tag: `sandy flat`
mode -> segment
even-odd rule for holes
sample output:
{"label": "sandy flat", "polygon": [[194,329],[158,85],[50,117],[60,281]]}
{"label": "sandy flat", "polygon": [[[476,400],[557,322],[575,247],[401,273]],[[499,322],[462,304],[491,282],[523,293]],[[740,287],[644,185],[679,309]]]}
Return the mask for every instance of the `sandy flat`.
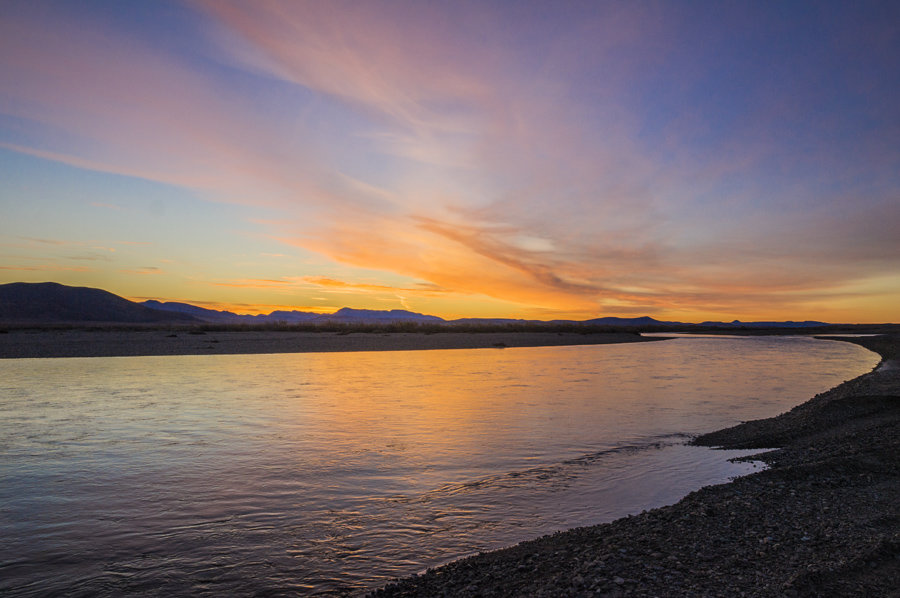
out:
{"label": "sandy flat", "polygon": [[636,334],[622,333],[492,332],[478,333],[459,332],[423,333],[352,333],[273,331],[236,331],[216,332],[148,330],[64,329],[60,330],[10,330],[0,335],[0,358],[24,358],[228,354],[256,354],[279,353],[482,348],[494,348],[538,346],[585,345],[661,340],[643,338]]}

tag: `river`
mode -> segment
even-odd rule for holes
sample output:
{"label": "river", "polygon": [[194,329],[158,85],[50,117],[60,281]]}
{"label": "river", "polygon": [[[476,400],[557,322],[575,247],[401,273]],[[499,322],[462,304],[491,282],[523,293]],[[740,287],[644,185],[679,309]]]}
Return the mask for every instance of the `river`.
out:
{"label": "river", "polygon": [[602,522],[673,502],[694,489],[752,471],[756,464],[727,462],[735,454],[684,445],[690,435],[781,412],[841,382],[872,369],[879,357],[855,345],[796,337],[698,337],[636,344],[435,351],[0,360],[0,592],[9,595],[279,595],[340,594],[372,587],[473,552],[496,548],[565,528]]}

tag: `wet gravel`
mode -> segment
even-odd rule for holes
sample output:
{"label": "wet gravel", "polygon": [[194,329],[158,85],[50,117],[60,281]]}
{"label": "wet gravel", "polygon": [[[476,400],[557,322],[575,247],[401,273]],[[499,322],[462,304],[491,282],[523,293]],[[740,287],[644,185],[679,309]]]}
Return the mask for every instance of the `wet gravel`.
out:
{"label": "wet gravel", "polygon": [[900,336],[883,336],[848,339],[882,354],[883,361],[873,372],[844,383],[775,418],[746,423],[694,439],[697,444],[730,448],[777,448],[753,458],[766,461],[770,468],[726,484],[702,488],[675,504],[601,525],[560,532],[498,551],[476,555],[394,583],[373,592],[371,596],[805,596],[900,596]]}

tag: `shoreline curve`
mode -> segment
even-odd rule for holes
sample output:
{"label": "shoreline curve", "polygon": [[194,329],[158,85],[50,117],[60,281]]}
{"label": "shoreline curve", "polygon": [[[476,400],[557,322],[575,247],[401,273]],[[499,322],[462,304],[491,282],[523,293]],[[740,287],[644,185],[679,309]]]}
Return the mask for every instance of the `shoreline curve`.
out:
{"label": "shoreline curve", "polygon": [[774,448],[751,459],[767,462],[768,468],[721,485],[703,487],[674,504],[604,524],[568,530],[498,550],[464,558],[370,592],[372,597],[475,596],[899,596],[895,582],[900,576],[900,420],[900,334],[871,337],[818,337],[858,344],[881,355],[882,360],[874,370],[817,395],[780,416],[745,423],[696,437],[694,444],[724,448]]}

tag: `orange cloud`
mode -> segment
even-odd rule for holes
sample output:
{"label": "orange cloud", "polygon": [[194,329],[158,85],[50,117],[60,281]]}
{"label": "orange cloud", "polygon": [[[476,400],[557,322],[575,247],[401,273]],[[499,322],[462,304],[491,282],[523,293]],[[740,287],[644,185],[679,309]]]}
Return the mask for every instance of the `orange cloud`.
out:
{"label": "orange cloud", "polygon": [[322,287],[328,287],[364,292],[384,292],[397,293],[399,292],[420,295],[427,295],[444,294],[451,292],[436,285],[421,283],[412,287],[401,287],[385,285],[349,282],[323,277],[300,277],[303,282]]}
{"label": "orange cloud", "polygon": [[151,266],[147,266],[134,269],[128,269],[120,270],[121,273],[133,274],[142,275],[155,275],[162,274],[165,272],[158,267]]}

